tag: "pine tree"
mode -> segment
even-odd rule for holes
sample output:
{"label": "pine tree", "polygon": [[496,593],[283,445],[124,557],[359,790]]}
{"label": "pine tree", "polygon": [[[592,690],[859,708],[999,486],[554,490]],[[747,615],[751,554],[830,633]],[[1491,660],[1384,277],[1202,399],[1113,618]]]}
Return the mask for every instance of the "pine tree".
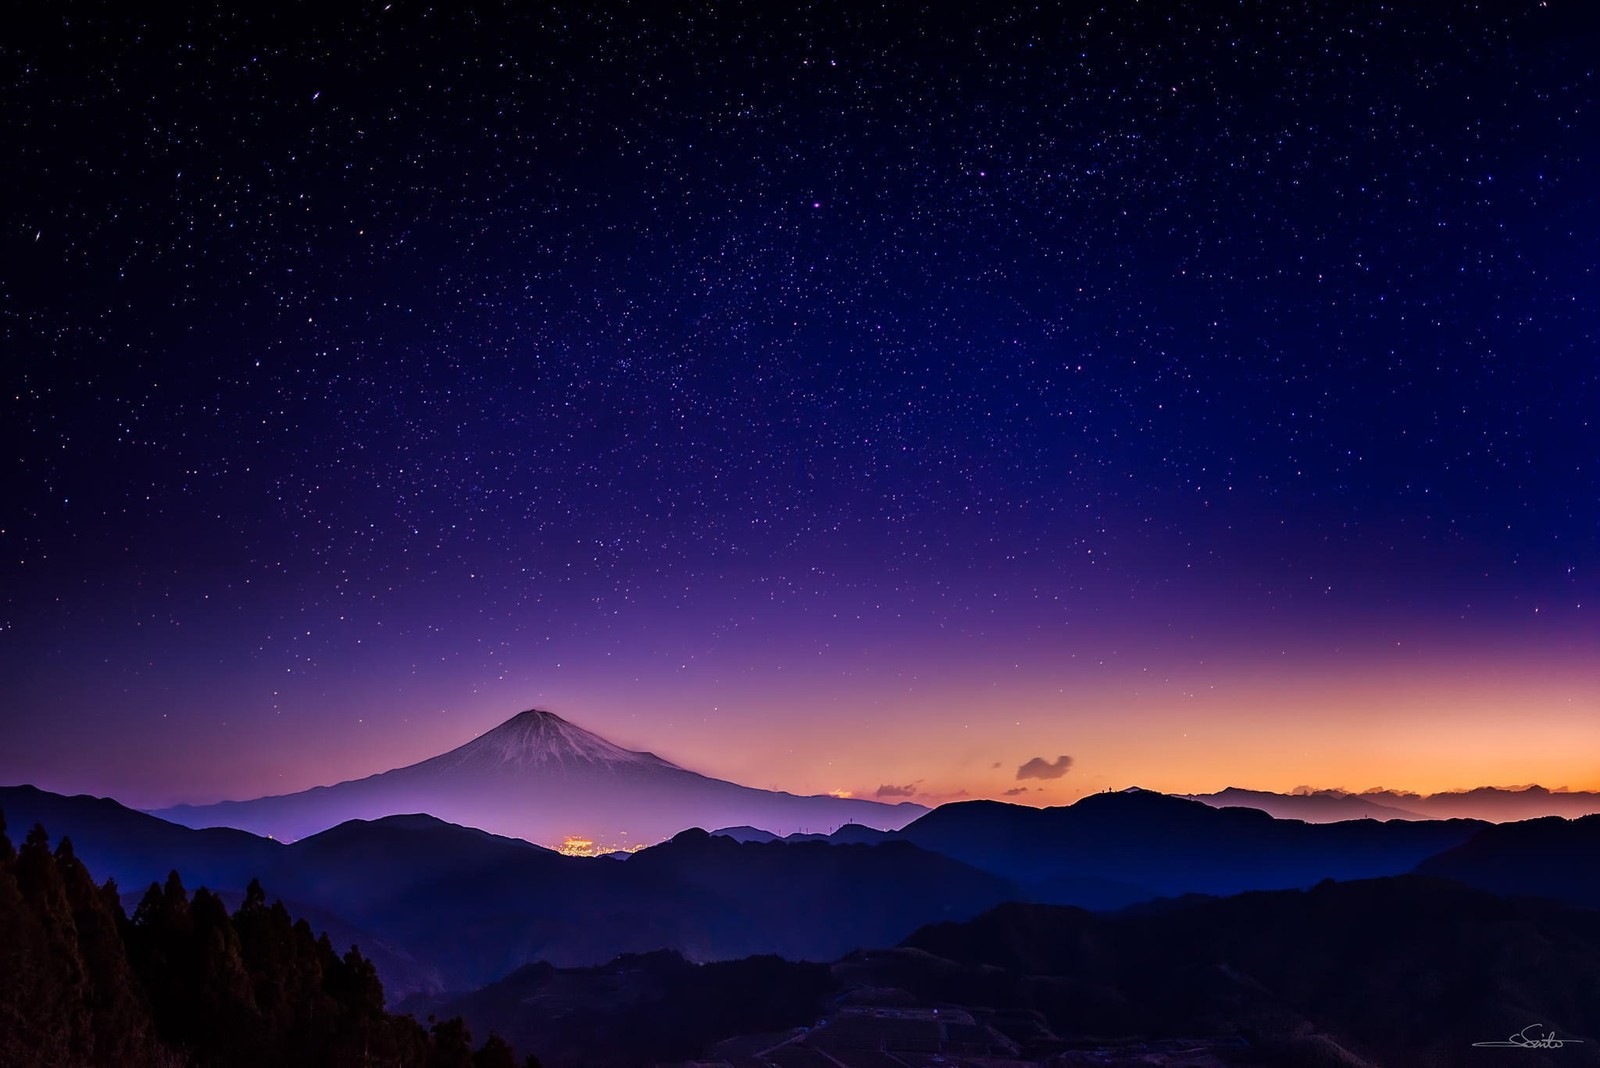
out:
{"label": "pine tree", "polygon": [[[0,814],[0,945],[7,955],[0,971],[0,1065],[27,1065],[31,1068],[271,1068],[289,1064],[323,1068],[384,1064],[408,1068],[515,1068],[513,1050],[494,1035],[474,1054],[466,1025],[457,1017],[426,1030],[413,1019],[386,1014],[383,989],[374,965],[353,946],[341,956],[303,920],[293,921],[281,901],[268,906],[261,883],[253,880],[238,911],[230,916],[218,896],[201,887],[190,898],[177,871],[148,888],[130,920],[123,910],[114,882],[98,887],[65,838],[52,854],[44,829],[36,826],[19,850],[12,847]],[[523,1068],[538,1068],[538,1058],[529,1057]]]}
{"label": "pine tree", "polygon": [[472,1062],[473,1068],[518,1068],[513,1050],[498,1034],[491,1034],[482,1047],[474,1054]]}
{"label": "pine tree", "polygon": [[152,883],[135,909],[129,932],[129,955],[136,977],[145,991],[158,1034],[162,1041],[179,1050],[190,1048],[191,1040],[184,1023],[198,995],[192,949],[193,940],[188,898],[178,872],[171,871],[164,885]]}
{"label": "pine tree", "polygon": [[149,1012],[130,965],[123,933],[127,923],[114,882],[98,888],[86,867],[75,857],[69,838],[62,838],[55,855],[77,931],[79,952],[86,972],[88,1008],[92,1023],[91,1059],[94,1063],[128,1065],[147,1057],[155,1040]]}
{"label": "pine tree", "polygon": [[271,1038],[271,1047],[286,1058],[293,1035],[296,999],[295,993],[296,975],[295,930],[289,914],[280,902],[268,907],[265,893],[259,881],[253,879],[239,910],[233,915],[233,924],[238,934],[241,959],[250,978],[253,997],[265,1031]]}
{"label": "pine tree", "polygon": [[242,960],[238,936],[222,901],[203,887],[196,891],[190,904],[192,966],[195,970],[193,995],[181,1024],[184,1034],[202,1055],[219,1063],[240,1063],[254,1059],[265,1037],[255,1003],[251,982]]}
{"label": "pine tree", "polygon": [[455,1017],[436,1024],[431,1028],[432,1048],[427,1063],[427,1068],[474,1068],[470,1033],[461,1017]]}
{"label": "pine tree", "polygon": [[4,830],[3,816],[0,816],[0,946],[5,947],[6,966],[0,969],[0,1064],[26,1064],[43,1045],[43,1036],[38,1029],[38,1018],[33,1000],[45,954],[43,933],[30,906],[24,899],[16,878],[17,854]]}
{"label": "pine tree", "polygon": [[91,1057],[93,1042],[86,973],[78,948],[78,936],[66,888],[43,827],[37,824],[26,838],[15,862],[16,883],[36,929],[33,944],[38,955],[33,965],[30,998],[40,1064],[81,1063]]}

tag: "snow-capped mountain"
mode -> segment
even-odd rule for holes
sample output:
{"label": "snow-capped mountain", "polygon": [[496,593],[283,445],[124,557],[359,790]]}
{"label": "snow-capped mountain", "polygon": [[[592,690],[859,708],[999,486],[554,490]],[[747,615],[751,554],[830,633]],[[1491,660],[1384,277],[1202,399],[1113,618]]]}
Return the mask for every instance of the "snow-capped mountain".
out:
{"label": "snow-capped mountain", "polygon": [[421,762],[368,777],[286,795],[160,810],[154,815],[191,827],[228,826],[291,841],[353,819],[373,819],[401,813],[425,812],[446,821],[556,847],[570,839],[590,842],[598,850],[653,844],[688,828],[751,824],[781,835],[806,831],[825,833],[851,822],[882,830],[897,829],[927,811],[923,806],[821,796],[802,796],[750,788],[684,769],[651,753],[628,750],[546,711],[528,710],[455,749]]}
{"label": "snow-capped mountain", "polygon": [[529,709],[460,747],[412,766],[416,770],[474,769],[485,771],[499,771],[507,768],[586,771],[652,768],[683,770],[653,754],[624,749],[549,712]]}

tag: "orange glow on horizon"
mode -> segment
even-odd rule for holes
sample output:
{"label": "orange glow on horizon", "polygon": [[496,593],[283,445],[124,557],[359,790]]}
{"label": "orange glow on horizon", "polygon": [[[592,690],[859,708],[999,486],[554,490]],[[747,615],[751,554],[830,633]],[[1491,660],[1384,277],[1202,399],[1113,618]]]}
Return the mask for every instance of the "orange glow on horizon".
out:
{"label": "orange glow on horizon", "polygon": [[[459,746],[527,707],[545,708],[625,748],[652,752],[688,770],[762,789],[934,805],[975,797],[1039,806],[1066,805],[1089,793],[1134,786],[1178,794],[1210,793],[1230,786],[1271,791],[1386,788],[1423,794],[1534,782],[1549,789],[1600,790],[1600,670],[1600,650],[1582,641],[1549,650],[1405,640],[1359,651],[1282,649],[1184,657],[1165,651],[1106,654],[1088,666],[1061,654],[1018,649],[1013,660],[984,666],[891,660],[847,675],[800,675],[754,667],[735,673],[688,675],[670,687],[621,676],[604,662],[558,686],[514,675],[421,725],[380,737],[361,726],[320,738],[310,758],[303,736],[285,732],[217,767],[233,775],[232,785],[191,785],[184,796],[155,798],[150,805],[285,793],[407,765]],[[1070,754],[1072,766],[1057,778],[1017,778],[1019,768],[1038,757],[1048,763]],[[74,793],[80,782],[40,783]],[[458,696],[440,691],[441,707]],[[210,739],[197,727],[196,745]]]}
{"label": "orange glow on horizon", "polygon": [[[770,692],[745,715],[707,721],[687,716],[671,726],[675,748],[667,757],[708,774],[756,786],[872,798],[886,785],[897,791],[886,798],[934,805],[973,796],[1040,806],[1068,804],[1089,793],[1135,785],[1168,793],[1208,793],[1231,786],[1287,793],[1305,787],[1359,791],[1381,788],[1427,793],[1535,782],[1550,789],[1600,790],[1594,756],[1600,748],[1600,673],[1569,652],[1540,661],[1521,650],[1501,657],[1454,649],[1363,662],[1286,660],[1280,665],[1212,663],[1057,685],[1023,678],[1000,685],[955,684],[930,695],[923,687],[881,688],[844,694],[791,693],[781,706]],[[1036,756],[1050,762],[1059,754],[1072,754],[1073,768],[1058,779],[1017,779],[1018,768]],[[771,724],[794,716],[807,730],[773,732]],[[597,715],[594,728],[605,734],[609,726]],[[909,796],[896,792],[907,783],[917,784]]]}

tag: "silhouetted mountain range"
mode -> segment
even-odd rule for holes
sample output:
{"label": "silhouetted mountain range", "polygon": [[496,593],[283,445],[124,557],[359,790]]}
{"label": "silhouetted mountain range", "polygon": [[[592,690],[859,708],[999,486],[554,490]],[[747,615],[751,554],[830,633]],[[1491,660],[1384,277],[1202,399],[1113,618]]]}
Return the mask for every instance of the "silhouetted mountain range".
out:
{"label": "silhouetted mountain range", "polygon": [[692,829],[619,863],[606,858],[567,857],[528,843],[414,814],[351,822],[288,845],[243,834],[188,830],[102,799],[61,797],[28,787],[0,787],[0,807],[14,823],[29,825],[47,815],[77,843],[81,856],[129,890],[137,890],[175,868],[222,890],[240,890],[254,876],[301,911],[315,911],[358,933],[380,967],[397,960],[417,963],[384,976],[397,996],[419,989],[471,989],[535,959],[571,966],[599,964],[621,953],[673,949],[701,961],[777,952],[796,959],[828,960],[856,946],[894,942],[925,921],[970,916],[1018,893],[1009,881],[910,844],[741,843]]}
{"label": "silhouetted mountain range", "polygon": [[1489,787],[1424,795],[1398,791],[1369,791],[1356,794],[1337,789],[1285,794],[1231,787],[1213,794],[1182,795],[1215,807],[1248,807],[1262,810],[1278,818],[1328,822],[1362,818],[1389,819],[1440,819],[1463,818],[1494,822],[1521,821],[1550,815],[1571,818],[1600,813],[1600,792],[1550,790],[1536,785],[1509,789]]}
{"label": "silhouetted mountain range", "polygon": [[0,787],[0,808],[12,828],[29,828],[40,823],[54,833],[70,835],[79,856],[102,878],[114,878],[124,891],[141,891],[152,882],[163,882],[171,870],[179,869],[191,885],[243,890],[252,878],[275,869],[283,846],[278,843],[247,832],[229,828],[193,829],[126,807],[113,800],[82,795],[66,796],[23,785]]}
{"label": "silhouetted mountain range", "polygon": [[1178,795],[1218,808],[1241,807],[1257,809],[1279,819],[1294,819],[1315,823],[1336,822],[1353,819],[1401,819],[1412,820],[1429,818],[1417,813],[1385,804],[1363,796],[1337,791],[1320,791],[1309,793],[1282,794],[1231,787],[1212,794]]}
{"label": "silhouetted mountain range", "polygon": [[360,779],[286,795],[157,810],[154,815],[191,827],[233,827],[291,842],[353,819],[371,820],[391,815],[423,811],[453,823],[552,846],[574,836],[613,849],[656,843],[688,827],[749,823],[780,834],[833,828],[851,822],[892,830],[927,812],[924,806],[758,790],[686,770],[653,754],[626,750],[549,712],[530,709],[451,752],[408,766]]}
{"label": "silhouetted mountain range", "polygon": [[[949,804],[878,842],[806,841],[744,841],[691,829],[627,859],[568,857],[529,843],[413,814],[350,822],[288,845],[233,831],[190,831],[102,799],[62,797],[29,787],[0,788],[0,807],[15,826],[46,819],[73,838],[79,856],[132,892],[176,867],[187,879],[237,893],[253,876],[292,905],[363,946],[396,997],[475,989],[537,960],[555,967],[595,967],[621,954],[669,949],[700,962],[767,954],[812,961],[833,959],[858,947],[892,944],[927,922],[965,919],[1004,902],[1026,900],[1113,908],[1153,898],[1269,889],[1406,872],[1418,866],[1502,892],[1538,894],[1592,903],[1595,819],[1495,826],[1468,821],[1303,823],[1141,791],[1094,795],[1063,809],[1035,809],[986,801]],[[1189,898],[1141,908],[1118,921],[1151,920],[1209,905]]]}
{"label": "silhouetted mountain range", "polygon": [[1600,814],[1571,820],[1553,817],[1489,826],[1461,845],[1424,860],[1417,869],[1419,873],[1451,879],[1498,894],[1540,896],[1591,908],[1600,908]]}
{"label": "silhouetted mountain range", "polygon": [[781,841],[793,843],[804,842],[822,842],[836,844],[860,843],[874,844],[890,839],[894,832],[880,830],[858,824],[846,824],[827,834],[804,832],[797,832],[782,836],[762,829],[748,826],[722,828],[709,832],[714,836],[727,837],[742,842],[766,842]]}
{"label": "silhouetted mountain range", "polygon": [[589,966],[623,953],[670,948],[702,962],[772,952],[796,959],[828,960],[856,946],[895,940],[928,917],[968,917],[1015,893],[1004,880],[902,842],[889,851],[870,847],[741,843],[692,830],[634,855],[623,865],[601,858],[568,858],[506,839],[467,840],[481,832],[406,818],[347,824],[286,848],[287,864],[272,875],[295,899],[315,902],[441,969],[451,987],[472,988],[530,961]]}
{"label": "silhouetted mountain range", "polygon": [[1275,819],[1252,808],[1216,809],[1198,802],[1142,790],[1090,795],[1067,807],[1039,809],[984,800],[946,804],[893,836],[999,874],[1017,883],[1029,900],[1111,909],[1155,897],[1189,893],[1230,894],[1246,890],[1305,887],[1325,878],[1352,879],[1409,872],[1426,857],[1463,843],[1485,824],[1464,820],[1409,822],[1351,821],[1327,825]]}

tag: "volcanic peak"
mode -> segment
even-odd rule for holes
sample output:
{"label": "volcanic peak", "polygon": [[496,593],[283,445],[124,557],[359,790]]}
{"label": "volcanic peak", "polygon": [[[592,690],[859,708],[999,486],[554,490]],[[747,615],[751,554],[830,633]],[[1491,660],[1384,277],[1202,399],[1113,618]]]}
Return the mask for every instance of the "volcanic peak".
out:
{"label": "volcanic peak", "polygon": [[551,712],[530,708],[462,746],[423,763],[438,768],[446,767],[611,769],[648,768],[676,768],[672,764],[650,753],[627,750],[571,723]]}

